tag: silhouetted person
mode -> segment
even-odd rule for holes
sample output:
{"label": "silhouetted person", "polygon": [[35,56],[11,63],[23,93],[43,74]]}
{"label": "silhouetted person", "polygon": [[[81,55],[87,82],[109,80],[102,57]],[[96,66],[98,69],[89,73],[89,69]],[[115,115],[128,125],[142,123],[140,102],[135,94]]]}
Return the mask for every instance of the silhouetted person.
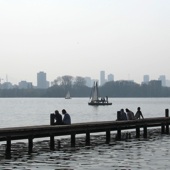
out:
{"label": "silhouetted person", "polygon": [[117,111],[117,121],[127,120],[127,116],[125,112],[124,113],[124,109],[119,110],[121,111]]}
{"label": "silhouetted person", "polygon": [[62,112],[63,116],[64,114],[63,123],[65,125],[70,125],[71,123],[71,118],[69,114],[67,113],[65,109],[63,109]]}
{"label": "silhouetted person", "polygon": [[133,112],[126,108],[127,118],[127,120],[135,120],[135,117]]}
{"label": "silhouetted person", "polygon": [[117,111],[117,121],[121,121],[122,120],[121,113],[120,111]]}
{"label": "silhouetted person", "polygon": [[62,125],[63,124],[62,119],[62,115],[58,112],[60,111],[56,110],[55,111],[54,117],[55,115],[54,120],[55,120],[54,123],[56,125]]}
{"label": "silhouetted person", "polygon": [[105,98],[103,96],[102,101],[103,104],[105,102]]}
{"label": "silhouetted person", "polygon": [[121,109],[120,112],[121,112],[121,116],[122,120],[127,120],[127,116],[125,112],[124,113],[124,109]]}
{"label": "silhouetted person", "polygon": [[137,109],[137,111],[135,115],[136,120],[137,119],[142,119],[140,118],[144,119],[143,115],[139,106]]}

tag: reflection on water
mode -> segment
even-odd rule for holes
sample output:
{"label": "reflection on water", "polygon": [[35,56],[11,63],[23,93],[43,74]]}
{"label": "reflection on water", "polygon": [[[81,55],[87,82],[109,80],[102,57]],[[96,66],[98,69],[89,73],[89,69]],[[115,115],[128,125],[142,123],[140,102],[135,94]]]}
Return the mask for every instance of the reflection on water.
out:
{"label": "reflection on water", "polygon": [[142,138],[136,139],[135,137],[135,133],[131,131],[132,138],[128,139],[124,138],[124,139],[120,141],[116,141],[113,133],[110,144],[105,144],[105,140],[106,140],[104,135],[93,135],[91,138],[91,146],[85,146],[85,137],[81,136],[76,139],[76,147],[70,148],[70,138],[61,138],[61,148],[57,148],[57,145],[55,151],[50,151],[49,146],[49,140],[40,141],[34,142],[34,152],[29,155],[27,152],[27,143],[22,142],[14,143],[12,145],[12,160],[4,160],[4,152],[5,148],[4,145],[1,145],[0,150],[1,154],[0,157],[1,169],[40,169],[44,170],[55,169],[57,170],[62,169],[68,169],[66,170],[75,169],[80,170],[89,169],[93,170],[114,169],[168,169],[169,165],[169,156],[170,152],[169,150],[170,144],[168,135],[160,135],[160,129],[155,130],[148,130],[149,138],[147,139]]}

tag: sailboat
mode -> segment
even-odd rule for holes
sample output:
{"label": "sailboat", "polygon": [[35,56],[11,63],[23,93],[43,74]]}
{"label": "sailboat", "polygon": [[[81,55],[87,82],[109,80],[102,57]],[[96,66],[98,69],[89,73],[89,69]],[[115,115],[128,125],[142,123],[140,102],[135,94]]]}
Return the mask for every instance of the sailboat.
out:
{"label": "sailboat", "polygon": [[90,103],[89,101],[88,105],[92,105],[96,106],[101,105],[112,105],[112,103],[108,102],[108,98],[106,95],[106,99],[104,98],[99,99],[99,94],[98,83],[99,82],[95,81],[93,86],[92,89],[90,99]]}
{"label": "sailboat", "polygon": [[68,91],[65,97],[65,99],[71,99],[70,92]]}

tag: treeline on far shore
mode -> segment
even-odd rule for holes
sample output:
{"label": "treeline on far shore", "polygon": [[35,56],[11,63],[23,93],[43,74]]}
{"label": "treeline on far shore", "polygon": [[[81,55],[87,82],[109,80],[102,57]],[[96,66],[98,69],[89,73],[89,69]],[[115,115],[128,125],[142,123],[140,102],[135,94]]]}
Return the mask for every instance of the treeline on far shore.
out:
{"label": "treeline on far shore", "polygon": [[[128,81],[111,81],[106,83],[102,86],[99,86],[100,97],[104,97],[106,96],[111,97],[170,97],[170,87],[164,87],[161,85],[161,81],[153,80],[146,84],[141,84],[141,85],[134,82]],[[20,89],[16,88],[10,89],[0,89],[0,97],[49,97],[64,98],[67,92],[69,91],[71,95],[72,98],[85,97],[90,97],[91,92],[91,88],[86,86],[84,82],[84,81],[81,82],[72,84],[72,83],[53,84],[50,88],[46,89],[36,89],[32,88],[26,89]]]}

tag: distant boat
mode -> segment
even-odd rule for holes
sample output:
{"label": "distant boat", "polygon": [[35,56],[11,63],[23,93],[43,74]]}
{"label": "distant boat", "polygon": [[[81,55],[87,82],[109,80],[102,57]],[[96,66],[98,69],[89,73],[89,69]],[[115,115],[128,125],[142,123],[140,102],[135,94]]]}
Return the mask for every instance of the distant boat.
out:
{"label": "distant boat", "polygon": [[107,95],[106,98],[103,98],[99,99],[99,96],[98,83],[96,80],[94,83],[94,87],[93,85],[90,98],[90,103],[89,101],[88,105],[92,105],[96,106],[101,105],[112,105],[112,103],[108,102],[108,99]]}
{"label": "distant boat", "polygon": [[68,91],[65,97],[65,99],[71,99],[70,92]]}

